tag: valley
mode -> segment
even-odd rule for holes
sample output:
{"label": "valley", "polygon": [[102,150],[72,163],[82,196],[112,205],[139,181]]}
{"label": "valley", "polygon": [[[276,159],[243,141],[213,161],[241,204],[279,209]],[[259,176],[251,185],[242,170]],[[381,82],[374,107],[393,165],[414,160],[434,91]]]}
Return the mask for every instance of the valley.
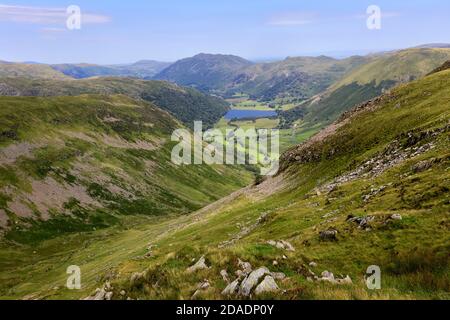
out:
{"label": "valley", "polygon": [[[271,63],[256,63],[231,55],[201,54],[169,64],[150,61],[121,66],[0,64],[0,299],[92,299],[96,300],[165,299],[449,299],[450,157],[450,77],[448,48],[424,47],[343,59],[324,57],[293,57]],[[193,122],[201,120],[208,129],[280,129],[280,169],[275,176],[260,176],[255,165],[176,165],[171,161],[172,133],[179,128],[192,132]],[[80,291],[66,288],[67,266],[80,266],[82,283]],[[373,290],[367,286],[367,269],[373,265],[382,269],[381,289]]]}

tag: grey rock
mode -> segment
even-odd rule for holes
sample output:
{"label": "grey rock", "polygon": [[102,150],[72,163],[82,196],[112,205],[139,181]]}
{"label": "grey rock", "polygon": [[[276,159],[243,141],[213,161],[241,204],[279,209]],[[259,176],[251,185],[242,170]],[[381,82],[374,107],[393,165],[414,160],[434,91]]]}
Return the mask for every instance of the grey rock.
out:
{"label": "grey rock", "polygon": [[280,272],[272,272],[271,275],[274,279],[281,280],[285,279],[286,277],[286,275],[284,273]]}
{"label": "grey rock", "polygon": [[270,274],[270,271],[265,267],[261,267],[251,272],[242,282],[240,288],[240,293],[244,296],[249,296],[254,286],[258,283],[260,278],[267,274]]}
{"label": "grey rock", "polygon": [[402,216],[399,214],[392,214],[390,217],[391,219],[396,220],[402,220]]}
{"label": "grey rock", "polygon": [[279,288],[275,281],[273,277],[269,275],[267,275],[261,283],[257,286],[255,290],[255,294],[258,295],[263,294],[261,293],[275,292],[279,290]]}
{"label": "grey rock", "polygon": [[337,239],[337,230],[331,229],[327,230],[325,230],[320,232],[319,236],[321,241],[336,241]]}
{"label": "grey rock", "polygon": [[238,293],[239,285],[239,278],[238,278],[231,283],[223,290],[221,294],[227,296],[229,296],[234,295]]}
{"label": "grey rock", "polygon": [[208,266],[206,265],[204,256],[202,256],[195,264],[187,269],[187,270],[188,273],[192,273],[197,271],[199,270],[208,269]]}
{"label": "grey rock", "polygon": [[220,271],[220,275],[221,275],[223,280],[227,283],[229,283],[230,282],[228,274],[228,273],[225,269]]}

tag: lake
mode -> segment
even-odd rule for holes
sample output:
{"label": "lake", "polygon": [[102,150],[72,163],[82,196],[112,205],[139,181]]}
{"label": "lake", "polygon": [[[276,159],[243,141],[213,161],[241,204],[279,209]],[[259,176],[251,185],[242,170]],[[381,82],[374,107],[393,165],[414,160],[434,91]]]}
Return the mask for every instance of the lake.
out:
{"label": "lake", "polygon": [[225,119],[229,120],[236,119],[251,119],[264,118],[268,118],[277,116],[277,114],[275,111],[253,110],[229,110],[225,116]]}

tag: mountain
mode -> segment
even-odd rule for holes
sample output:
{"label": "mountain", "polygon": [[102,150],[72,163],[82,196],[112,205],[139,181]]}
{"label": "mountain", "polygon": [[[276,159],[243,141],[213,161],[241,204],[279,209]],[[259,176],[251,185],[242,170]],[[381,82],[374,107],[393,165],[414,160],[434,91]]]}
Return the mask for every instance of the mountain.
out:
{"label": "mountain", "polygon": [[134,99],[140,99],[154,103],[159,107],[169,112],[187,126],[192,127],[194,121],[203,121],[205,126],[212,126],[225,114],[228,109],[228,103],[219,98],[210,96],[200,92],[192,88],[183,87],[163,81],[149,81],[136,79],[115,77],[103,77],[99,78],[62,81],[44,80],[35,80],[23,78],[0,78],[0,95],[15,96],[74,96],[82,94],[99,94],[104,95],[117,94],[121,94],[129,96]]}
{"label": "mountain", "polygon": [[110,66],[122,72],[122,75],[127,76],[132,76],[144,79],[150,79],[160,72],[172,64],[168,62],[162,62],[151,60],[142,60],[132,64],[120,65],[116,65]]}
{"label": "mountain", "polygon": [[231,55],[211,54],[199,54],[193,57],[180,60],[174,63],[155,76],[155,79],[171,81],[180,85],[191,86],[204,91],[208,91],[223,90],[236,75],[239,71],[248,66],[252,65],[252,62],[246,60],[240,57]]}
{"label": "mountain", "polygon": [[176,166],[170,161],[172,147],[176,144],[171,141],[172,131],[183,126],[168,113],[147,102],[134,100],[122,95],[101,96],[84,95],[69,97],[0,97],[0,226],[7,240],[33,245],[41,241],[70,233],[95,230],[120,224],[128,217],[135,215],[150,217],[188,213],[224,196],[250,182],[250,174],[238,167],[196,165],[192,166]]}
{"label": "mountain", "polygon": [[426,44],[415,47],[416,48],[450,48],[450,44],[446,43],[432,43],[430,44]]}
{"label": "mountain", "polygon": [[143,60],[132,64],[112,65],[79,64],[57,64],[51,65],[52,68],[64,74],[73,78],[79,79],[100,76],[111,76],[132,77],[145,79],[149,79],[165,68],[170,65],[170,63],[154,61],[152,60]]}
{"label": "mountain", "polygon": [[367,61],[362,57],[353,57],[343,60],[339,60],[324,56],[316,57],[297,57],[269,63],[253,63],[235,56],[202,54],[178,61],[155,76],[155,79],[167,80],[182,85],[190,86],[226,97],[230,97],[236,94],[248,94],[252,99],[270,101],[277,99],[292,98],[299,100],[304,100],[322,91],[355,67]]}
{"label": "mountain", "polygon": [[[112,295],[112,299],[212,299],[239,298],[291,299],[449,299],[449,276],[449,172],[450,70],[444,70],[406,84],[401,84],[379,97],[357,106],[304,144],[293,147],[281,156],[281,169],[278,175],[238,191],[195,213],[172,218],[142,221],[133,228],[100,229],[70,237],[59,237],[35,246],[26,245],[1,247],[0,295],[6,298],[23,297],[39,299],[84,298],[93,294],[100,298]],[[66,269],[68,264],[77,264],[83,271],[83,290],[67,290],[64,286],[67,280]],[[371,265],[381,269],[381,289],[368,290],[366,280]],[[66,126],[62,118],[37,112],[46,123],[58,124],[58,129]],[[107,133],[103,123],[93,122],[92,134]],[[29,107],[20,109],[23,101],[13,104],[8,100],[8,108],[34,112]],[[2,98],[7,99],[26,99],[39,105],[53,105],[36,98]],[[247,272],[261,268],[251,276],[256,281],[245,281]],[[114,161],[107,158],[105,168],[118,168]],[[82,118],[105,120],[105,115],[93,117],[81,113]],[[64,101],[60,109],[63,115],[71,105]],[[3,176],[4,181],[17,181],[6,171]],[[67,168],[64,163],[67,156],[59,160],[57,168]],[[50,174],[64,175],[64,170],[51,170]],[[33,123],[22,131],[41,127]],[[35,166],[21,165],[24,170],[34,170]],[[21,112],[16,115],[22,119],[31,119]],[[273,291],[263,292],[268,286]],[[222,293],[227,286],[229,294]],[[22,185],[19,179],[14,185]],[[9,118],[16,113],[8,112]]]}
{"label": "mountain", "polygon": [[293,122],[302,119],[302,125],[305,130],[312,127],[323,126],[332,122],[341,114],[358,104],[375,97],[390,89],[396,85],[422,77],[441,65],[450,58],[450,49],[426,49],[409,49],[372,56],[368,62],[357,67],[331,86],[324,92],[314,97],[309,101],[293,109],[280,113],[283,120],[284,126],[291,126]]}
{"label": "mountain", "polygon": [[255,64],[245,69],[235,78],[228,91],[228,95],[235,93],[244,93],[250,95],[251,98],[266,101],[271,101],[276,99],[293,98],[300,100],[306,99],[325,90],[332,84],[354,68],[366,62],[368,58],[356,56],[345,59],[339,60],[324,56],[317,57],[300,57],[288,58],[282,61],[269,63]]}
{"label": "mountain", "polygon": [[66,80],[71,78],[51,68],[50,66],[41,64],[32,64],[18,63],[4,62],[0,62],[0,78],[9,77],[25,77],[33,79],[43,79]]}

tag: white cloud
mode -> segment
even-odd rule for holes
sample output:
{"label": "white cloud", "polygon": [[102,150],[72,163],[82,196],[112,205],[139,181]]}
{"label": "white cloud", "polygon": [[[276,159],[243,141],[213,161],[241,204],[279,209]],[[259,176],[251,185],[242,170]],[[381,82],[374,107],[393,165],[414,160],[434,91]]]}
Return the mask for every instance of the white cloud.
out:
{"label": "white cloud", "polygon": [[[19,23],[42,24],[65,24],[68,15],[65,8],[36,7],[28,6],[4,5],[0,4],[0,21],[6,21]],[[82,15],[81,16],[82,23],[87,24],[100,24],[109,22],[111,19],[107,16],[89,13],[85,13],[81,10]]]}

